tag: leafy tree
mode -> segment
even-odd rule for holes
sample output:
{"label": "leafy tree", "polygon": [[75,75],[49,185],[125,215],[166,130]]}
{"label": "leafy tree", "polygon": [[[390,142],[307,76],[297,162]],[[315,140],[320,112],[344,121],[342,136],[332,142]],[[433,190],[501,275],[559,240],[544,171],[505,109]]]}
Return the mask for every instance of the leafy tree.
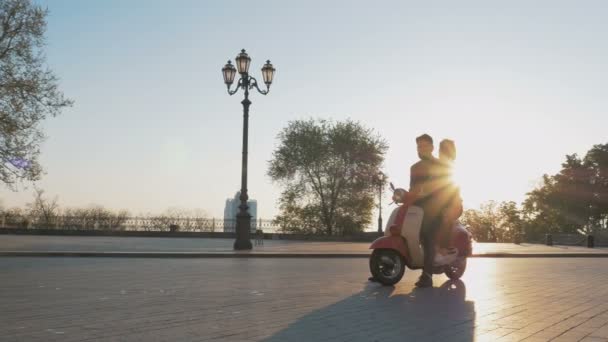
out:
{"label": "leafy tree", "polygon": [[604,232],[608,230],[608,143],[601,145],[595,145],[586,155],[583,160],[583,165],[590,170],[589,174],[590,178],[589,182],[592,190],[592,194],[590,199],[589,222],[588,229],[592,231],[600,230]]}
{"label": "leafy tree", "polygon": [[527,194],[527,197],[523,203],[523,215],[526,223],[525,236],[526,240],[541,238],[543,234],[559,232],[565,223],[561,217],[559,211],[555,208],[549,205],[549,201],[550,194],[554,193],[554,189],[556,185],[554,178],[548,175],[543,175],[542,184],[532,191]]}
{"label": "leafy tree", "polygon": [[43,50],[45,42],[46,18],[48,12],[29,0],[1,0],[0,5],[0,181],[15,190],[18,181],[27,180],[34,181],[40,178],[42,168],[38,161],[40,143],[45,137],[39,125],[46,117],[58,115],[62,109],[72,104],[71,100],[65,98],[58,88],[58,79],[45,65],[45,57]]}
{"label": "leafy tree", "polygon": [[310,119],[293,121],[278,135],[279,145],[269,163],[268,174],[272,180],[283,185],[284,189],[279,200],[280,213],[275,220],[285,231],[301,233],[317,233],[329,235],[343,235],[362,231],[371,221],[375,191],[378,185],[378,177],[387,147],[386,143],[371,130],[354,121],[337,122]]}
{"label": "leafy tree", "polygon": [[566,156],[566,160],[562,165],[561,171],[554,176],[544,175],[542,184],[529,193],[524,203],[524,215],[527,222],[527,235],[535,237],[548,232],[571,233],[579,232],[585,234],[596,233],[600,231],[607,231],[608,225],[608,144],[596,145],[588,152],[584,158],[580,158],[575,154]]}
{"label": "leafy tree", "polygon": [[476,241],[485,242],[513,242],[517,240],[524,228],[524,221],[518,208],[516,203],[512,201],[506,202],[500,202],[491,201],[482,204],[478,210],[474,209],[470,209],[465,211],[462,218],[463,223],[469,227]]}

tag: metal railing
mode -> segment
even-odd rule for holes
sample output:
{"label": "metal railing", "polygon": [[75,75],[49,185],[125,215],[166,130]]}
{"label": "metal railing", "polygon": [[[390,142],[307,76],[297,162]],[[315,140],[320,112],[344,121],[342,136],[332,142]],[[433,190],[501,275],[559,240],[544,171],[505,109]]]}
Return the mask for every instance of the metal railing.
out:
{"label": "metal railing", "polygon": [[569,233],[571,234],[565,233],[552,233],[552,240],[553,244],[559,245],[574,246],[582,246],[586,244],[587,236],[585,235],[575,233],[575,234]]}
{"label": "metal railing", "polygon": [[551,246],[553,245],[574,246],[584,246],[593,248],[597,246],[602,247],[608,246],[608,232],[602,231],[593,234],[585,235],[581,234],[553,233],[546,234],[544,239],[541,243]]}
{"label": "metal railing", "polygon": [[[235,232],[236,226],[236,219],[197,218],[187,217],[169,217],[165,216],[147,217],[125,217],[117,216],[105,217],[59,216],[49,218],[31,217],[11,217],[1,216],[0,221],[0,227],[7,228],[42,229],[85,230],[130,231],[173,231],[196,232]],[[281,232],[281,228],[271,220],[259,219],[251,220],[251,227],[252,233],[261,228],[266,233],[276,233]]]}

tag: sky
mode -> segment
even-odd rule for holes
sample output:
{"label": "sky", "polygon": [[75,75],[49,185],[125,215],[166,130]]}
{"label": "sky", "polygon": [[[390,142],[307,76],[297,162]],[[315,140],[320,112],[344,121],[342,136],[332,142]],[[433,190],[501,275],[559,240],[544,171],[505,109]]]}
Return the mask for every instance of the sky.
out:
{"label": "sky", "polygon": [[[258,218],[271,219],[279,212],[276,204],[281,188],[265,175],[280,131],[292,120],[314,118],[337,120],[353,119],[372,129],[389,143],[384,168],[394,185],[408,187],[410,166],[417,159],[414,137],[426,132],[438,141],[446,137],[455,140],[458,151],[457,171],[465,206],[472,209],[489,200],[521,202],[544,175],[558,172],[566,154],[583,154],[595,144],[608,143],[608,44],[608,1],[431,1],[422,3],[413,1],[171,1],[133,0],[79,1],[41,0],[35,2],[48,8],[47,63],[60,79],[60,89],[76,103],[59,116],[45,121],[42,126],[48,138],[41,147],[41,162],[47,172],[37,184],[64,207],[99,205],[112,209],[129,209],[132,214],[161,212],[168,208],[202,209],[212,217],[222,217],[225,201],[240,189],[242,134],[242,92],[228,96],[220,69],[243,48],[252,56],[251,75],[261,80],[260,68],[269,58],[277,70],[269,95],[252,94],[249,127],[249,195],[258,201]],[[32,200],[32,185],[15,192],[0,187],[0,199],[4,207],[21,206]],[[388,218],[390,194],[385,193],[383,215]]]}

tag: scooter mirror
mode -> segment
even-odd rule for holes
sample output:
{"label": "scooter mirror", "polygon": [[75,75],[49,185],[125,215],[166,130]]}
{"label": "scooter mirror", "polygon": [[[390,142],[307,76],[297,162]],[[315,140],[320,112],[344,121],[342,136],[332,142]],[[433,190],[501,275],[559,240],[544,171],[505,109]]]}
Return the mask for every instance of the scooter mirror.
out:
{"label": "scooter mirror", "polygon": [[395,191],[395,188],[392,182],[388,183],[390,184],[390,187],[393,192]]}

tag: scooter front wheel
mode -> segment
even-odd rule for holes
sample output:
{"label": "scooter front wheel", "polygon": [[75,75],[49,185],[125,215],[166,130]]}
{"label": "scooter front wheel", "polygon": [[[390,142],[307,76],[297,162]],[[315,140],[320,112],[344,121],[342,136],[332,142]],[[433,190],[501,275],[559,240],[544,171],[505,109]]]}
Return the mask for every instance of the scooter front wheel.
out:
{"label": "scooter front wheel", "polygon": [[371,274],[377,281],[386,286],[390,286],[395,284],[401,280],[405,271],[405,261],[401,255],[397,251],[390,249],[375,249],[372,254],[369,262]]}

